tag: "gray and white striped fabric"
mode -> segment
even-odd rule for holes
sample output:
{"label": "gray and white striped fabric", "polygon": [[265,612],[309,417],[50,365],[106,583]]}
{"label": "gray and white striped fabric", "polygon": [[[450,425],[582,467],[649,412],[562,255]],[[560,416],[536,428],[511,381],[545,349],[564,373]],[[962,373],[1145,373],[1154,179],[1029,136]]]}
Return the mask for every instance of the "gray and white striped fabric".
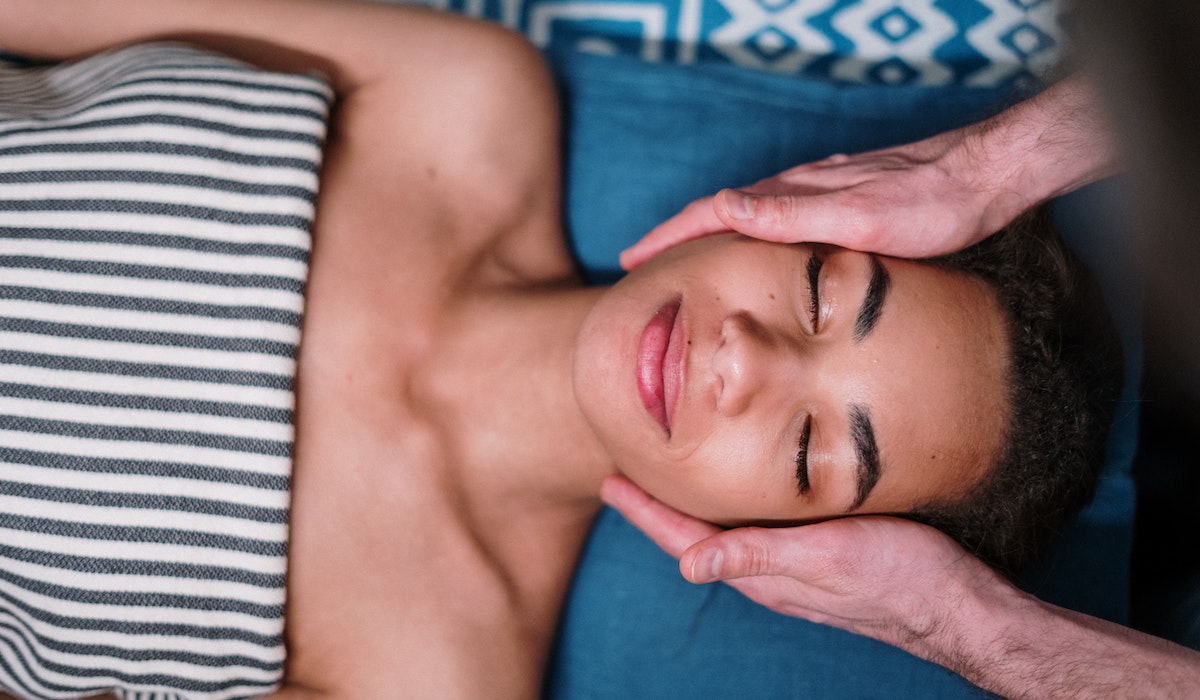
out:
{"label": "gray and white striped fabric", "polygon": [[255,697],[268,692],[282,679],[286,552],[292,441],[293,385],[318,170],[331,94],[318,78],[268,73],[178,44],[133,47],[71,64],[36,67],[0,66],[0,687],[23,697],[74,698],[105,691],[140,700]]}

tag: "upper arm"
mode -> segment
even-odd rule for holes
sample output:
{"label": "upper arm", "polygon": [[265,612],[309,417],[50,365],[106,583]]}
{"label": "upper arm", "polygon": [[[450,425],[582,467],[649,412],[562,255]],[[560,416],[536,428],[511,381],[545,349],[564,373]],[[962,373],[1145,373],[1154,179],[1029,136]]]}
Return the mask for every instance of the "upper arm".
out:
{"label": "upper arm", "polygon": [[132,43],[167,40],[186,40],[247,60],[268,69],[298,72],[315,70],[324,73],[339,92],[348,92],[405,71],[411,57],[426,54],[451,32],[456,21],[440,13],[406,5],[355,0],[38,0],[0,0],[0,46],[17,53],[54,59],[73,58]]}
{"label": "upper arm", "polygon": [[519,35],[494,25],[442,13],[426,12],[413,16],[419,29],[410,35],[406,29],[386,68],[380,68],[341,97],[332,127],[323,187],[327,189],[317,216],[324,235],[355,235],[355,231],[390,231],[388,237],[405,255],[434,260],[461,253],[464,263],[482,254],[525,276],[564,275],[572,269],[561,230],[558,104],[552,80],[540,54]]}

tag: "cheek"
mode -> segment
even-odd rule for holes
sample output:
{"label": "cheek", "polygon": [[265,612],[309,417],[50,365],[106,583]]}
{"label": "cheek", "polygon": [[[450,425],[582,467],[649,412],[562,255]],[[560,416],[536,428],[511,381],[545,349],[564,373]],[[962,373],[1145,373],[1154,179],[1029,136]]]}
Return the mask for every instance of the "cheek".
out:
{"label": "cheek", "polygon": [[779,465],[779,456],[768,454],[762,447],[765,441],[758,436],[741,433],[725,435],[717,431],[687,454],[667,454],[657,460],[641,460],[623,465],[622,471],[640,486],[668,505],[705,520],[716,522],[735,522],[771,517],[780,506],[781,497],[790,498],[796,494],[786,481],[786,465]]}
{"label": "cheek", "polygon": [[587,420],[600,437],[607,442],[610,437],[618,436],[623,426],[627,428],[633,417],[627,414],[635,407],[628,405],[629,395],[636,391],[633,368],[626,368],[622,363],[633,351],[624,347],[621,319],[614,315],[613,305],[601,302],[586,318],[576,338],[573,365],[573,389],[576,401]]}

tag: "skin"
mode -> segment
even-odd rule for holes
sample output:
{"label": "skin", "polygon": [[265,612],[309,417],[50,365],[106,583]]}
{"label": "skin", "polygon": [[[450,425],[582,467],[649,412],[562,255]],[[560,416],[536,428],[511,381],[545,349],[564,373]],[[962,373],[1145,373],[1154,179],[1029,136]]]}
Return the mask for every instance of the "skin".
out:
{"label": "skin", "polygon": [[[1006,370],[1002,317],[993,295],[984,284],[965,275],[902,260],[880,259],[890,281],[875,326],[861,338],[854,328],[872,275],[871,256],[847,250],[802,245],[783,248],[728,234],[696,241],[661,256],[629,276],[591,310],[578,343],[575,381],[581,406],[622,472],[667,503],[707,520],[723,523],[814,520],[852,513],[908,512],[933,497],[954,498],[985,474],[999,448],[1007,414],[1004,381]],[[668,436],[622,377],[634,376],[637,343],[647,319],[672,298],[681,298],[679,331],[686,339],[683,379]],[[881,462],[881,478],[864,502],[857,505],[859,458],[851,434],[851,407],[861,407],[869,414]],[[796,478],[798,442],[808,420],[807,465],[809,488],[801,494]],[[821,261],[814,320],[812,290],[806,265],[814,255]]]}
{"label": "skin", "polygon": [[[32,3],[0,1],[0,43],[16,52],[64,59],[135,41],[187,38],[273,69],[323,71],[339,96],[322,171],[299,369],[286,631],[289,663],[277,698],[392,698],[400,687],[411,697],[536,697],[564,594],[606,478],[623,469],[649,482],[661,469],[695,468],[696,479],[679,487],[661,483],[663,498],[696,493],[696,511],[733,518],[810,518],[847,511],[847,446],[838,391],[872,406],[887,470],[862,510],[887,509],[956,493],[969,478],[933,470],[928,484],[903,470],[950,456],[969,461],[995,439],[997,378],[1004,364],[979,348],[1001,333],[985,294],[963,278],[889,260],[883,263],[895,280],[883,315],[869,338],[849,348],[844,323],[862,293],[866,258],[830,251],[821,289],[824,331],[809,339],[802,328],[806,249],[745,245],[725,236],[669,256],[612,291],[581,287],[561,233],[558,109],[550,79],[537,52],[516,35],[493,26],[410,7],[306,0],[84,0]],[[638,401],[629,342],[669,294],[683,293],[697,353],[714,349],[720,315],[731,309],[767,324],[782,367],[820,348],[825,386],[814,381],[816,367],[791,366],[809,393],[789,394],[759,383],[762,405],[729,415],[713,409],[713,378],[694,371],[669,445]],[[812,496],[796,500],[793,426],[797,409],[815,416]],[[946,439],[933,430],[910,449],[901,440],[941,420],[966,421],[979,440]],[[740,379],[754,378],[757,349],[728,337]],[[733,480],[754,481],[742,468],[768,470],[735,498],[724,490]],[[615,388],[613,405],[581,405],[572,387],[577,380],[585,403]],[[883,350],[903,336],[916,345],[903,355]],[[980,396],[978,402],[953,402],[946,392]],[[721,431],[710,440],[698,437],[707,424]],[[978,354],[981,362],[947,373]],[[910,406],[888,416],[885,406]]]}

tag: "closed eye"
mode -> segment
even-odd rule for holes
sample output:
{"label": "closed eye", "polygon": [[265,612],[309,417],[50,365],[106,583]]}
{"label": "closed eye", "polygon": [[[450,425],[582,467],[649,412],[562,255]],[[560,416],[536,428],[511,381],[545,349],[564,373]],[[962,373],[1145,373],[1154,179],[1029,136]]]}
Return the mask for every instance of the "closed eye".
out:
{"label": "closed eye", "polygon": [[812,332],[816,333],[818,329],[819,313],[820,309],[819,290],[819,280],[820,274],[823,264],[823,260],[814,253],[808,260],[806,267],[810,294],[809,299],[810,302],[809,307]]}
{"label": "closed eye", "polygon": [[811,486],[809,481],[808,462],[809,441],[811,432],[811,416],[807,417],[799,439],[798,448],[795,459],[796,469],[796,477],[799,494],[803,495],[809,491]]}

